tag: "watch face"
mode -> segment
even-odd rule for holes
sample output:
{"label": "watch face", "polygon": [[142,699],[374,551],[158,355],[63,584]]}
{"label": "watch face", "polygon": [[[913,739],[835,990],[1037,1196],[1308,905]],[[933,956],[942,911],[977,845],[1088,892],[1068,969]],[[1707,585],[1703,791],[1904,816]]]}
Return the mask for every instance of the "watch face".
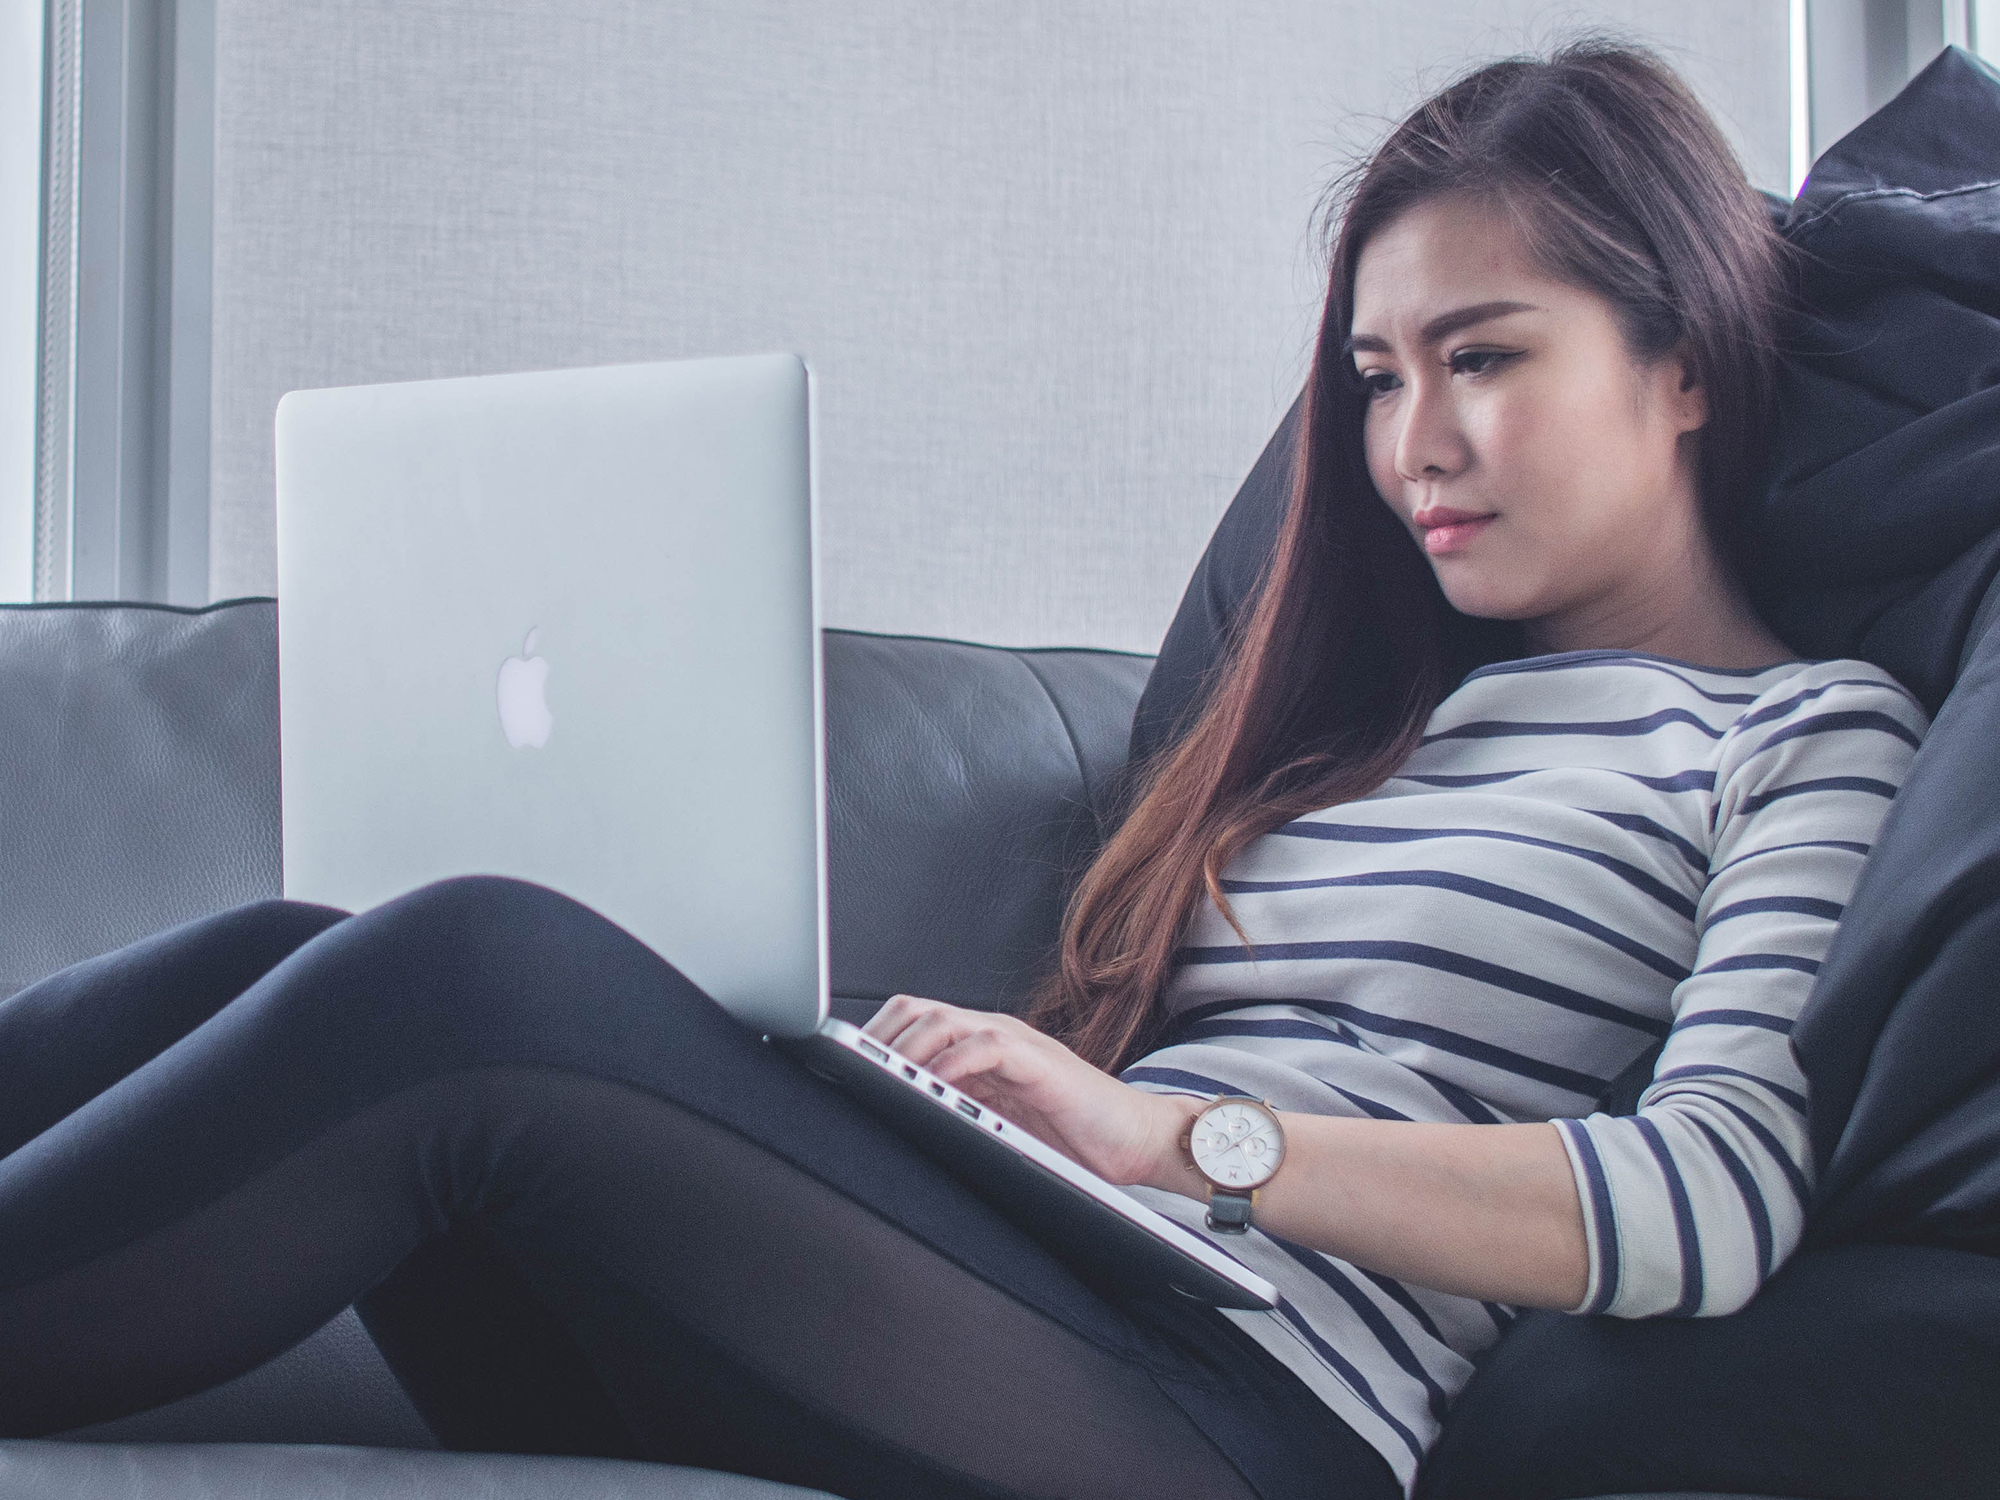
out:
{"label": "watch face", "polygon": [[1283,1159],[1283,1134],[1275,1117],[1260,1104],[1232,1101],[1215,1105],[1198,1116],[1189,1134],[1189,1151],[1197,1167],[1213,1184],[1232,1189],[1253,1189],[1273,1177]]}

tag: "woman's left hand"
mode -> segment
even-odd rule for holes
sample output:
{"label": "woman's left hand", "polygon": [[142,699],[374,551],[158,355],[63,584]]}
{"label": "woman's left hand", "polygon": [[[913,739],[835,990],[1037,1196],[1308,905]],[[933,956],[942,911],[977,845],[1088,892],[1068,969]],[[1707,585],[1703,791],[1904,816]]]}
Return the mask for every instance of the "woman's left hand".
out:
{"label": "woman's left hand", "polygon": [[970,1010],[908,995],[896,995],[864,1027],[865,1032],[1114,1184],[1144,1183],[1186,1191],[1175,1179],[1179,1137],[1202,1101],[1192,1098],[1152,1094],[1130,1087],[1082,1060],[1060,1043],[1009,1015]]}

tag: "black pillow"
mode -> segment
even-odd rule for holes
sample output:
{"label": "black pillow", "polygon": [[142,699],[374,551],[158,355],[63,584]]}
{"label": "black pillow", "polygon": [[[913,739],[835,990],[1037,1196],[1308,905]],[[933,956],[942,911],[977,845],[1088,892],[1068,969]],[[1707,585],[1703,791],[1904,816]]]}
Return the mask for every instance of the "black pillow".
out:
{"label": "black pillow", "polygon": [[1778,1271],[1748,1308],[1729,1317],[1636,1320],[1529,1313],[1489,1355],[1457,1402],[1419,1480],[1418,1500],[1540,1500],[1677,1490],[1858,1500],[1988,1500],[2000,1495],[2000,1260],[1959,1250],[1876,1244],[1803,1253]]}
{"label": "black pillow", "polygon": [[1220,659],[1229,629],[1258,582],[1274,550],[1289,493],[1295,438],[1303,396],[1293,402],[1238,490],[1196,566],[1141,695],[1131,729],[1130,760],[1140,762],[1184,731],[1205,695],[1206,676]]}

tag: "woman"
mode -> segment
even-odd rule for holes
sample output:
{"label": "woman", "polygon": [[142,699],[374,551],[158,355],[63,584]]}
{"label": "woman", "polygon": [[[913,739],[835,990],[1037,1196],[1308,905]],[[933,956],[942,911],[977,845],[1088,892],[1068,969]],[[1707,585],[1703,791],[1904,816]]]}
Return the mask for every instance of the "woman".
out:
{"label": "woman", "polygon": [[[1269,1315],[1152,1304],[1089,1286],[901,1141],[745,1034],[665,964],[595,915],[538,888],[478,879],[436,886],[360,916],[274,902],[198,922],[56,975],[1,1005],[0,1430],[33,1435],[156,1403],[257,1364],[355,1299],[407,1388],[450,1444],[649,1455],[808,1482],[851,1495],[1393,1496],[1406,1487],[1474,1358],[1524,1305],[1633,1316],[1721,1314],[1741,1305],[1797,1242],[1808,1188],[1805,1091],[1786,1033],[1925,722],[1905,693],[1865,663],[1795,661],[1743,601],[1738,520],[1769,420],[1779,250],[1739,167],[1685,88],[1645,55],[1597,44],[1475,72],[1416,111],[1358,175],[1336,238],[1292,504],[1269,579],[1206,703],[1079,888],[1032,1025],[903,996],[868,1030],[1227,1247],[1283,1290]],[[1524,656],[1464,674],[1477,621],[1517,628]],[[1659,1048],[1636,1115],[1592,1114],[1596,1099]]]}

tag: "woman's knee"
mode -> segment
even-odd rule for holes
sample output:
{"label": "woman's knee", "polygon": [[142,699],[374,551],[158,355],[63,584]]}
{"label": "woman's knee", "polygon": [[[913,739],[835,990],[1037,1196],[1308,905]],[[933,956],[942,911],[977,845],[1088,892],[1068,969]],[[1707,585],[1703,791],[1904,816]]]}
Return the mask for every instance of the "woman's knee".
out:
{"label": "woman's knee", "polygon": [[495,956],[527,952],[580,953],[631,939],[593,909],[548,887],[505,876],[469,875],[438,880],[385,902],[356,918],[356,927],[367,927],[374,942],[417,949],[440,958],[476,959],[484,970]]}
{"label": "woman's knee", "polygon": [[549,887],[515,877],[487,874],[469,874],[444,878],[419,886],[379,904],[370,912],[417,911],[445,914],[480,915],[497,909],[518,911],[572,907],[587,911],[581,904]]}
{"label": "woman's knee", "polygon": [[486,1027],[512,1018],[527,1025],[570,1024],[604,1008],[714,1005],[669,964],[611,921],[578,901],[546,887],[509,877],[478,875],[441,880],[391,900],[354,919],[347,932],[370,963],[379,963],[406,996],[419,989],[428,992],[427,1008],[461,1008]]}
{"label": "woman's knee", "polygon": [[237,949],[269,949],[279,958],[346,919],[349,914],[334,907],[279,898],[266,898],[238,906],[211,918],[217,936]]}

